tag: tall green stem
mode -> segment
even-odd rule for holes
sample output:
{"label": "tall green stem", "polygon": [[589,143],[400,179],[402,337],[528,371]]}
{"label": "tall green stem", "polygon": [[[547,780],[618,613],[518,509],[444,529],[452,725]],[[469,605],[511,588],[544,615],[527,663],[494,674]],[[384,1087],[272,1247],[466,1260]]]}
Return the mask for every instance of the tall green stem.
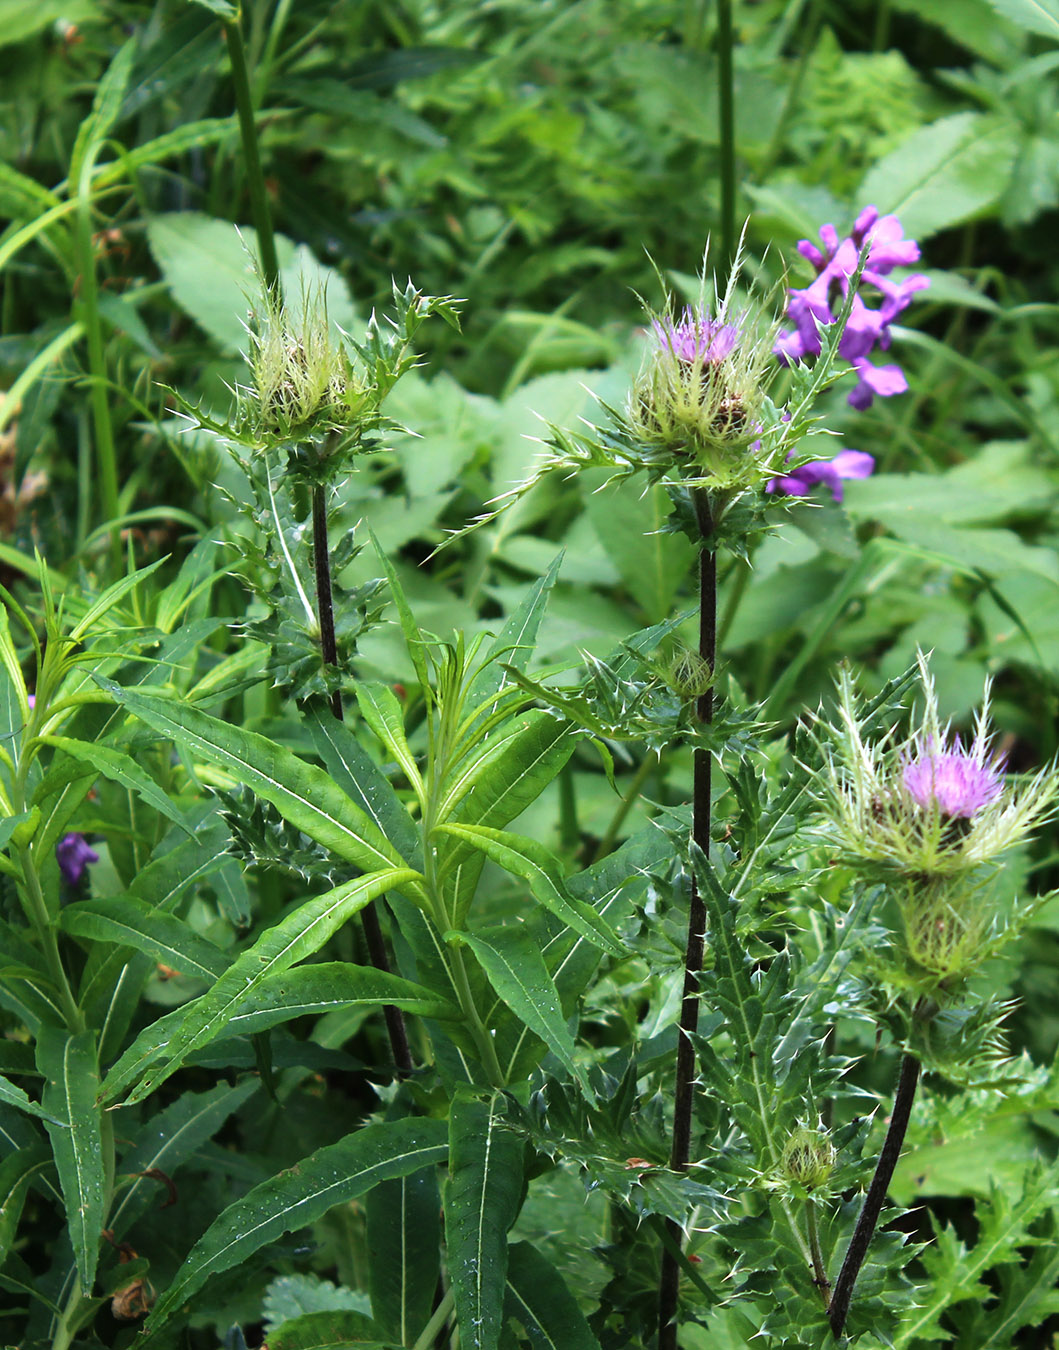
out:
{"label": "tall green stem", "polygon": [[718,86],[719,110],[720,158],[721,243],[725,281],[735,258],[738,239],[736,224],[736,190],[733,55],[733,0],[717,0]]}
{"label": "tall green stem", "polygon": [[[697,1030],[699,1010],[699,981],[704,951],[706,912],[694,878],[691,891],[682,1004],[677,1047],[673,1139],[669,1166],[675,1171],[685,1171],[689,1162],[694,1099],[695,1055],[692,1038]],[[699,656],[712,674],[716,663],[717,604],[717,573],[713,514],[709,497],[701,490],[695,490],[693,497],[701,539]],[[712,752],[700,746],[695,749],[693,767],[693,810],[692,839],[708,859],[710,851],[712,776]],[[680,1268],[674,1253],[667,1249],[663,1254],[659,1290],[659,1350],[677,1350],[677,1314]],[[707,728],[713,719],[713,683],[695,702],[698,722]],[[666,1228],[678,1249],[682,1236],[680,1224],[668,1219]]]}
{"label": "tall green stem", "polygon": [[240,128],[252,217],[257,235],[262,272],[269,291],[278,299],[280,287],[279,268],[269,201],[261,165],[253,102],[240,26],[236,22],[223,24],[231,66],[234,92]]}
{"label": "tall green stem", "polygon": [[[334,667],[338,664],[327,526],[326,487],[317,483],[312,490],[313,550],[317,597],[317,608],[321,637],[322,658],[325,665]],[[412,1073],[413,1065],[407,1031],[402,1012],[392,1005],[385,1005],[383,1010],[395,1064],[400,1076],[406,1077]],[[389,972],[390,965],[378,915],[372,902],[359,912],[371,962],[376,969]],[[337,720],[343,721],[343,710],[340,691],[336,689],[331,696],[331,709]]]}
{"label": "tall green stem", "polygon": [[28,848],[18,848],[18,857],[29,905],[29,913],[42,946],[49,973],[59,996],[63,1014],[70,1032],[76,1034],[84,1030],[85,1026],[83,1015],[73,995],[60,955],[55,931],[42,890],[33,858]]}

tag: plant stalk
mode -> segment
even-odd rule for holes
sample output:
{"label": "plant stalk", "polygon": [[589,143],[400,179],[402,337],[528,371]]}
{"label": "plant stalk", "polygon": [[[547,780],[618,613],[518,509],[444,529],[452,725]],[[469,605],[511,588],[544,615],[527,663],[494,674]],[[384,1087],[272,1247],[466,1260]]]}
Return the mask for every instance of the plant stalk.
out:
{"label": "plant stalk", "polygon": [[[673,1171],[686,1171],[690,1156],[694,1096],[695,1056],[692,1038],[697,1029],[699,1012],[699,977],[703,959],[706,921],[706,910],[693,877],[691,893],[681,1013],[677,1049],[673,1137],[670,1166]],[[717,607],[717,571],[712,508],[708,495],[699,489],[693,495],[701,538],[700,563],[700,612],[699,655],[712,674],[716,663]],[[692,839],[708,859],[710,851],[710,821],[712,782],[712,754],[701,746],[694,751]],[[676,1317],[679,1291],[680,1267],[674,1255],[666,1249],[662,1258],[659,1294],[659,1350],[678,1350]],[[713,684],[696,701],[696,718],[702,726],[709,726],[713,719]],[[667,1219],[667,1230],[678,1248],[682,1238],[681,1225]]]}
{"label": "plant stalk", "polygon": [[269,291],[278,301],[280,297],[280,276],[270,207],[261,164],[250,83],[241,31],[238,21],[223,24],[229,56],[250,200],[251,212],[258,240],[258,249],[263,275]]}
{"label": "plant stalk", "polygon": [[806,1214],[807,1232],[815,1283],[825,1306],[828,1306],[830,1283],[827,1277],[827,1270],[820,1243],[817,1220],[816,1201],[811,1197],[806,1200]]}
{"label": "plant stalk", "polygon": [[854,1285],[866,1257],[893,1174],[902,1149],[920,1072],[919,1060],[907,1051],[903,1058],[890,1122],[875,1171],[831,1297],[828,1309],[828,1318],[835,1339],[841,1337],[850,1306]]}
{"label": "plant stalk", "polygon": [[721,238],[723,265],[726,282],[736,255],[738,236],[736,225],[736,186],[733,57],[733,0],[717,0],[718,91],[719,107]]}
{"label": "plant stalk", "polygon": [[[317,483],[312,490],[313,550],[322,656],[325,665],[337,667],[337,656],[327,523],[326,487]],[[395,1064],[400,1077],[407,1077],[413,1072],[413,1062],[403,1012],[391,1005],[385,1005],[383,1011]],[[373,901],[359,912],[372,966],[389,973],[390,966],[380,922]],[[341,693],[337,688],[330,697],[331,711],[338,721],[344,721]]]}

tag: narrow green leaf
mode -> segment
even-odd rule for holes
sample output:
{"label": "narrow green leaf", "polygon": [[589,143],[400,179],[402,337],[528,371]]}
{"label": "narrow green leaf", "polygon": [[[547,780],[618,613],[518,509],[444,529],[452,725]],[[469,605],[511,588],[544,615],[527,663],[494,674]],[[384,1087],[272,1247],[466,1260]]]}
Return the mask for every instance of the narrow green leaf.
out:
{"label": "narrow green leaf", "polygon": [[365,721],[374,733],[390,751],[401,766],[407,778],[421,798],[423,790],[421,777],[405,736],[403,711],[394,691],[387,686],[376,682],[358,682],[355,691],[359,707]]}
{"label": "narrow green leaf", "polygon": [[400,624],[408,652],[421,687],[426,690],[431,687],[423,637],[413,615],[397,574],[388,556],[368,525],[367,529],[376,553],[384,569],[397,610]]}
{"label": "narrow green leaf", "polygon": [[474,707],[502,691],[511,679],[501,666],[506,665],[523,672],[534,650],[538,631],[565,554],[560,551],[545,574],[534,582],[521,602],[508,618],[488,650],[489,662],[481,669],[471,685],[468,697],[468,706]]}
{"label": "narrow green leaf", "polygon": [[591,942],[615,956],[625,956],[625,950],[609,926],[590,905],[571,896],[565,887],[558,860],[542,845],[527,837],[491,828],[450,823],[438,827],[438,831],[452,836],[476,848],[513,875],[521,877],[527,882],[534,897],[546,908]]}
{"label": "narrow green leaf", "polygon": [[0,1076],[0,1101],[12,1106],[25,1113],[56,1124],[60,1124],[66,1118],[53,1115],[29,1098],[23,1090],[4,1077]]}
{"label": "narrow green leaf", "polygon": [[298,1016],[320,1014],[355,1005],[384,1006],[391,1005],[419,1016],[455,1020],[463,1016],[457,1006],[426,988],[391,973],[343,962],[322,962],[293,968],[261,982],[250,996],[241,1000],[238,1011],[229,1021],[227,1035],[242,1035],[256,1033]]}
{"label": "narrow green leaf", "polygon": [[36,1175],[51,1164],[43,1143],[9,1153],[0,1163],[0,1265],[5,1260],[14,1240],[28,1188]]}
{"label": "narrow green leaf", "polygon": [[521,1323],[529,1337],[533,1350],[600,1350],[599,1343],[559,1272],[531,1243],[523,1241],[510,1245],[508,1253],[508,1270],[505,1314]]}
{"label": "narrow green leaf", "polygon": [[370,1261],[369,1278],[372,1312],[381,1334],[409,1347],[430,1318],[440,1268],[440,1198],[435,1168],[431,1168],[383,1182],[373,1188],[366,1200],[367,1245]]}
{"label": "narrow green leaf", "polygon": [[333,1208],[367,1192],[380,1181],[411,1174],[444,1160],[447,1150],[446,1122],[434,1119],[412,1118],[364,1126],[338,1143],[321,1148],[291,1168],[251,1189],[246,1195],[225,1209],[194,1247],[155,1306],[147,1322],[148,1331],[155,1331],[212,1276],[241,1264],[262,1247],[286,1234],[311,1224]]}
{"label": "narrow green leaf", "polygon": [[987,0],[997,13],[1012,21],[1025,31],[1035,33],[1050,38],[1055,42],[1059,42],[1059,0]]}
{"label": "narrow green leaf", "polygon": [[100,1112],[96,1102],[99,1081],[93,1033],[87,1031],[74,1035],[53,1026],[41,1027],[37,1045],[37,1063],[45,1079],[43,1106],[60,1124],[46,1123],[64,1199],[67,1229],[82,1287],[89,1292],[93,1285],[104,1219],[105,1184]]}
{"label": "narrow green leaf", "polygon": [[312,737],[314,746],[334,780],[393,844],[407,863],[414,866],[420,850],[419,833],[406,808],[388,780],[361,745],[350,728],[335,718],[328,708],[308,711],[304,719]]}
{"label": "narrow green leaf", "polygon": [[526,928],[513,925],[509,927],[495,927],[475,933],[461,933],[452,935],[454,941],[464,942],[471,948],[498,996],[548,1047],[568,1070],[576,1077],[589,1101],[594,1102],[594,1095],[582,1068],[575,1062],[575,1043],[563,1017],[556,987],[546,968],[539,944],[539,936]]}
{"label": "narrow green leaf", "polygon": [[[211,716],[172,697],[159,693],[125,689],[98,675],[94,679],[121,704],[146,723],[227,771],[278,809],[286,819],[338,855],[366,870],[401,864],[403,860],[376,825],[343,793],[326,772],[305,762],[268,739]],[[417,880],[410,872],[405,881]]]}
{"label": "narrow green leaf", "polygon": [[213,943],[193,930],[173,915],[158,912],[155,908],[131,897],[116,897],[111,899],[88,900],[66,907],[60,917],[60,928],[73,936],[132,947],[184,974],[211,981],[223,973],[231,959]]}
{"label": "narrow green leaf", "polygon": [[137,38],[132,38],[119,49],[97,85],[91,110],[79,127],[71,155],[68,181],[75,196],[80,190],[80,180],[83,167],[93,158],[98,147],[108,134],[120,110],[129,79],[138,42]]}
{"label": "narrow green leaf", "polygon": [[379,1332],[374,1320],[353,1310],[346,1309],[308,1313],[290,1320],[268,1333],[268,1350],[344,1350],[348,1347],[356,1347],[360,1350],[390,1350],[389,1346],[378,1339]]}
{"label": "narrow green leaf", "polygon": [[555,777],[573,752],[576,740],[568,723],[540,710],[531,710],[520,715],[496,734],[483,742],[476,755],[463,762],[443,783],[443,797],[436,818],[444,822],[462,802],[459,818],[466,823],[502,826],[526,809]]}
{"label": "narrow green leaf", "polygon": [[155,1026],[147,1027],[109,1073],[102,1089],[107,1099],[161,1055],[161,1062],[147,1073],[129,1098],[130,1103],[144,1098],[175,1071],[185,1057],[217,1037],[246,1000],[254,996],[264,981],[316,952],[344,922],[386,890],[403,886],[418,876],[409,869],[389,869],[355,879],[305,902],[262,935],[251,947],[241,954],[207,993],[181,1010],[180,1024],[162,1047],[157,1046]]}
{"label": "narrow green leaf", "polygon": [[152,574],[168,560],[166,556],[124,577],[106,589],[89,607],[69,633],[70,642],[78,642],[128,593]]}
{"label": "narrow green leaf", "polygon": [[167,818],[182,826],[188,833],[192,833],[181,812],[162,789],[130,755],[98,743],[90,744],[62,736],[42,737],[43,742],[94,768],[106,777],[137,793],[142,799]]}
{"label": "narrow green leaf", "polygon": [[505,1099],[499,1091],[483,1099],[468,1089],[459,1091],[450,1109],[449,1179],[444,1204],[448,1266],[458,1314],[462,1346],[469,1350],[497,1350],[502,1325],[507,1268],[507,1233],[517,1217],[523,1188],[523,1141],[504,1123]]}
{"label": "narrow green leaf", "polygon": [[127,150],[117,162],[100,167],[93,181],[94,189],[119,181],[146,166],[158,163],[168,158],[206,147],[230,136],[237,125],[235,115],[227,118],[213,118],[190,122]]}

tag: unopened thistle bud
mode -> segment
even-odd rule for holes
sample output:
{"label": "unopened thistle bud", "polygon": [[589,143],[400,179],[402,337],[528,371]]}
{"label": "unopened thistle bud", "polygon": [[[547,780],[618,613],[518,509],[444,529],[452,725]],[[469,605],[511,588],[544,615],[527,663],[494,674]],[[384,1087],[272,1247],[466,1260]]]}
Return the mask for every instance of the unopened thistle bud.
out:
{"label": "unopened thistle bud", "polygon": [[707,692],[713,683],[714,677],[708,662],[696,652],[688,647],[674,655],[666,673],[666,681],[675,694],[683,701],[698,698]]}
{"label": "unopened thistle bud", "polygon": [[296,317],[271,291],[266,293],[263,310],[255,312],[249,329],[251,344],[249,357],[253,384],[253,422],[260,437],[290,443],[322,442],[338,433],[354,432],[368,396],[366,384],[332,331],[322,290],[307,289],[302,293],[301,312]]}
{"label": "unopened thistle bud", "polygon": [[810,1191],[817,1190],[826,1185],[834,1169],[837,1159],[837,1152],[826,1130],[800,1126],[792,1132],[785,1144],[780,1164],[780,1171],[786,1179]]}

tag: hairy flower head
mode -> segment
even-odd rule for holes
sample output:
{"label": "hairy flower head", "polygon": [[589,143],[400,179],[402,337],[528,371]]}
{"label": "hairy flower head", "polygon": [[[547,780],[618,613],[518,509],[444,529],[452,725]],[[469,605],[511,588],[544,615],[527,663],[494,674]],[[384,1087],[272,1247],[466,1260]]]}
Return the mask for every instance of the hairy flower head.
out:
{"label": "hairy flower head", "polygon": [[781,1157],[780,1170],[787,1179],[810,1191],[818,1189],[826,1184],[830,1178],[837,1160],[837,1152],[826,1129],[799,1125],[788,1137]]}
{"label": "hairy flower head", "polygon": [[1022,841],[1052,810],[1059,783],[1059,770],[1050,764],[1027,782],[1016,783],[1005,776],[989,730],[989,685],[971,739],[966,745],[940,722],[935,688],[925,658],[918,660],[924,710],[908,739],[898,740],[893,731],[877,740],[866,737],[859,723],[850,678],[844,672],[839,684],[839,724],[830,728],[828,757],[822,790],[825,833],[846,857],[917,879],[966,876]]}

